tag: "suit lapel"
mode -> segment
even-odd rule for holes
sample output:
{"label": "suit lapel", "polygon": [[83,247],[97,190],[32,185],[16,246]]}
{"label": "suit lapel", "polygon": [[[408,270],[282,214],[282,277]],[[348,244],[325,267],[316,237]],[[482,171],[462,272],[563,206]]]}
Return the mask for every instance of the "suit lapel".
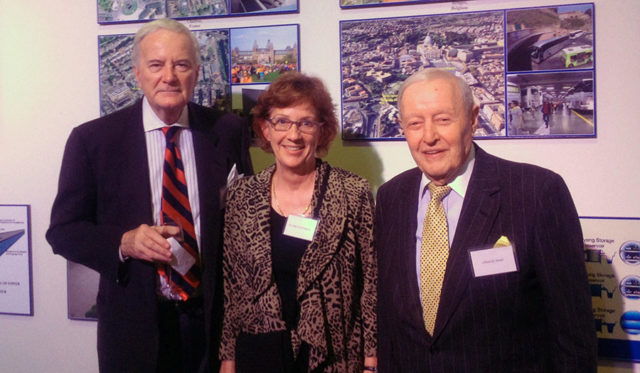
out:
{"label": "suit lapel", "polygon": [[476,146],[476,157],[474,169],[464,201],[456,233],[450,251],[434,333],[434,339],[441,333],[463,298],[468,285],[473,279],[473,275],[469,257],[468,250],[485,244],[498,215],[500,202],[500,187],[497,167],[493,159],[488,154]]}
{"label": "suit lapel", "polygon": [[208,118],[203,115],[199,107],[190,103],[188,107],[189,113],[189,121],[192,137],[198,184],[198,189],[200,205],[200,223],[201,253],[204,263],[211,262],[205,256],[209,255],[208,248],[220,241],[222,210],[223,206],[220,205],[221,190],[225,187],[227,174],[230,167],[227,156],[218,150],[218,137],[212,129],[215,118]]}
{"label": "suit lapel", "polygon": [[[201,213],[206,213],[208,208],[215,207],[217,209],[209,211],[217,211],[222,207],[216,204],[219,202],[219,192],[226,184],[227,173],[230,168],[228,157],[218,150],[218,143],[219,139],[216,133],[212,130],[213,125],[207,125],[207,121],[215,121],[215,118],[204,118],[199,107],[190,103],[188,107],[189,109],[189,121],[192,135],[195,157],[199,191],[205,191],[209,194],[216,195],[211,200],[201,201],[202,208]],[[215,203],[215,206],[205,205],[205,203]]]}
{"label": "suit lapel", "polygon": [[122,122],[121,146],[117,153],[118,157],[112,156],[112,161],[119,160],[120,164],[117,168],[123,170],[122,175],[124,175],[121,186],[123,188],[121,192],[123,196],[131,196],[127,199],[134,202],[134,206],[131,210],[131,224],[138,224],[143,221],[148,224],[153,224],[153,218],[148,158],[147,154],[145,133],[142,121],[142,100],[139,100],[129,108],[130,112],[124,116],[131,119],[126,122]]}
{"label": "suit lapel", "polygon": [[[394,275],[399,281],[395,286],[396,294],[393,298],[400,316],[412,325],[414,329],[424,330],[424,325],[418,285],[418,274],[416,270],[416,238],[419,185],[423,173],[416,167],[409,175],[407,179],[401,181],[398,190],[393,192],[393,200],[386,203],[392,210],[387,216],[394,220],[390,223],[395,228],[389,230],[398,243],[387,246],[396,248],[393,256],[388,259],[397,260],[398,265],[393,269]],[[397,234],[393,235],[393,230],[397,230]]]}

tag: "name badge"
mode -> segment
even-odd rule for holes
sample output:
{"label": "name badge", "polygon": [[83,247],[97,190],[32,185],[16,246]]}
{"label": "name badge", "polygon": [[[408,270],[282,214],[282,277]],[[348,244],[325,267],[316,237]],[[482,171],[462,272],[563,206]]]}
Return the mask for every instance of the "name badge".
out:
{"label": "name badge", "polygon": [[518,270],[513,246],[507,246],[497,247],[486,249],[470,250],[469,252],[475,277],[481,277],[491,275],[513,272]]}
{"label": "name badge", "polygon": [[297,215],[289,215],[284,230],[283,234],[292,237],[297,238],[308,241],[312,241],[314,237],[318,224],[318,220]]}
{"label": "name badge", "polygon": [[172,267],[174,269],[182,275],[184,276],[195,263],[195,259],[173,236],[167,239],[171,246],[171,252],[173,255],[173,260],[169,263]]}

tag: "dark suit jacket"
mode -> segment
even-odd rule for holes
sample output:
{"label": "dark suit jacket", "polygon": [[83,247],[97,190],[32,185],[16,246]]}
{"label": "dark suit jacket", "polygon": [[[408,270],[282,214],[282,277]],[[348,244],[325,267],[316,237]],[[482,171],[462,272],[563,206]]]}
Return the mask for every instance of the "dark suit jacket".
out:
{"label": "dark suit jacket", "polygon": [[[153,224],[151,194],[145,138],[142,121],[142,100],[134,105],[79,126],[73,130],[66,145],[60,176],[58,193],[53,206],[50,227],[47,232],[47,238],[55,253],[75,262],[88,266],[101,274],[97,300],[98,322],[98,352],[101,371],[155,372],[158,347],[156,268],[154,264],[139,260],[127,260],[124,264],[119,261],[119,246],[122,234],[143,224]],[[202,282],[206,319],[210,356],[216,358],[221,322],[221,239],[223,211],[220,201],[220,192],[225,187],[227,175],[233,165],[237,164],[239,172],[251,173],[252,169],[248,152],[247,128],[240,118],[191,103],[188,107],[195,153],[201,216],[201,258],[203,269]]]}
{"label": "dark suit jacket", "polygon": [[[424,327],[416,273],[416,229],[417,199],[421,173],[417,168],[404,172],[380,187],[377,196],[376,225],[376,242],[379,264],[379,334],[378,353],[380,372],[596,372],[596,338],[583,251],[582,235],[577,213],[566,185],[559,175],[539,167],[503,160],[488,154],[476,146],[476,160],[447,264],[440,304],[433,337],[427,333]],[[468,249],[491,246],[504,234],[515,247],[519,271],[474,278]]]}

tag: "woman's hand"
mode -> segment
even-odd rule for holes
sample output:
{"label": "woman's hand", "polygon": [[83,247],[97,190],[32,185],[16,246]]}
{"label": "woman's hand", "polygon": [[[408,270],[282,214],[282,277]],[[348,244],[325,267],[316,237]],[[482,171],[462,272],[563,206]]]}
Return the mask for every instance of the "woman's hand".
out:
{"label": "woman's hand", "polygon": [[374,371],[365,369],[369,367],[373,368],[377,368],[377,357],[365,357],[364,362],[364,366],[365,368],[363,371],[363,373],[372,373],[376,371]]}
{"label": "woman's hand", "polygon": [[221,363],[220,371],[218,372],[223,373],[236,373],[235,362],[234,360],[223,360]]}

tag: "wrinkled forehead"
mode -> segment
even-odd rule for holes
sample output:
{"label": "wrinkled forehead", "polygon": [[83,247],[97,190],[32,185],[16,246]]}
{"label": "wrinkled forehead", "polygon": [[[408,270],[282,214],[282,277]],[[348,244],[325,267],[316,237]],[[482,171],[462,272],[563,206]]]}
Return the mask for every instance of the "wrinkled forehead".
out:
{"label": "wrinkled forehead", "polygon": [[140,42],[141,48],[141,52],[150,51],[157,51],[161,50],[168,51],[177,51],[186,52],[191,59],[195,59],[196,52],[189,36],[179,32],[167,29],[158,29],[144,36]]}
{"label": "wrinkled forehead", "polygon": [[[420,80],[413,82],[405,87],[400,101],[398,107],[401,116],[407,112],[406,104],[409,102],[414,102],[414,96],[421,96],[417,99],[427,98],[429,102],[437,102],[433,98],[438,98],[438,102],[456,112],[462,113],[464,109],[462,93],[454,80],[439,77],[428,80]],[[426,104],[424,101],[420,104]]]}

